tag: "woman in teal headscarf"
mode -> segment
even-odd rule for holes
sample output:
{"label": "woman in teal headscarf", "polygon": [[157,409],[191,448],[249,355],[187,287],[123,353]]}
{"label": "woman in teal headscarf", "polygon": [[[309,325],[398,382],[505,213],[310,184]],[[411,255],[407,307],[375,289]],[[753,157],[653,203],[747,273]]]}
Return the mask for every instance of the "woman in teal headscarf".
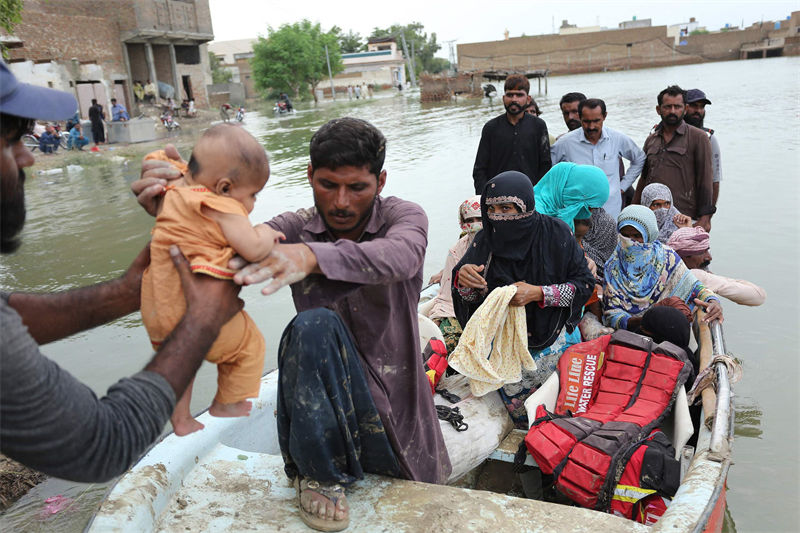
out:
{"label": "woman in teal headscarf", "polygon": [[602,207],[609,198],[609,189],[608,180],[604,172],[598,167],[567,162],[561,162],[552,167],[541,179],[534,188],[534,193],[537,212],[558,218],[565,222],[574,233],[575,229],[574,219],[585,220],[591,217],[590,209]]}

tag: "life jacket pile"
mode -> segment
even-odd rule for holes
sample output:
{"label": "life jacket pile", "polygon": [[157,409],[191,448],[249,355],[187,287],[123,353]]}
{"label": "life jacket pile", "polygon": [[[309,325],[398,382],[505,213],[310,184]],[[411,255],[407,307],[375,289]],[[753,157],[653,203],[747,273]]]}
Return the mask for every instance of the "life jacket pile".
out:
{"label": "life jacket pile", "polygon": [[536,417],[525,439],[525,445],[543,473],[554,475],[556,489],[581,506],[632,518],[649,518],[652,523],[667,506],[656,499],[673,497],[679,483],[679,464],[668,438],[656,429],[669,412],[680,389],[690,374],[691,365],[682,349],[668,342],[656,345],[652,340],[625,330],[618,330],[614,334],[571,346],[561,357],[558,368],[560,387],[555,413],[548,413],[542,405],[537,407]]}
{"label": "life jacket pile", "polygon": [[435,394],[437,386],[448,368],[447,351],[445,344],[439,339],[431,338],[426,345],[423,351],[422,357],[423,357],[425,373],[429,380],[432,394]]}

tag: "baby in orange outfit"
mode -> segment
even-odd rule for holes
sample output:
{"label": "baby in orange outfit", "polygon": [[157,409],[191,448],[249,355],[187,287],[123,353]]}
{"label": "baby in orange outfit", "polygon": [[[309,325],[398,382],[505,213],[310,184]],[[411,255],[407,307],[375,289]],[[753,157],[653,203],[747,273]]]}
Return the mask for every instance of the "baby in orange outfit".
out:
{"label": "baby in orange outfit", "polygon": [[[269,164],[265,149],[241,127],[225,124],[207,129],[194,147],[188,166],[173,162],[184,174],[182,183],[166,191],[152,234],[150,264],[143,276],[141,295],[142,318],[153,346],[157,349],[182,318],[187,309],[180,281],[169,254],[170,245],[178,245],[190,264],[192,272],[230,280],[235,272],[228,268],[229,259],[238,254],[251,263],[267,257],[275,244],[283,235],[264,224],[253,226],[247,217],[254,207],[256,195],[265,185],[269,176]],[[258,396],[266,343],[252,318],[243,310],[223,326],[205,359],[218,365],[218,390],[209,411],[214,417],[248,416],[253,404],[246,399]],[[190,413],[191,384],[177,403],[171,419],[176,435],[185,435],[204,428]],[[147,155],[145,159],[167,159],[162,150]]]}

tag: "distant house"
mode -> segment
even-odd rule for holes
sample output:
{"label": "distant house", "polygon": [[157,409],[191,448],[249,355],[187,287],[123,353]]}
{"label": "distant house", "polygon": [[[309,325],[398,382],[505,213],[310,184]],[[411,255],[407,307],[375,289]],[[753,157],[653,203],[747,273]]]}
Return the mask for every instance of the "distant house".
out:
{"label": "distant house", "polygon": [[[399,51],[396,41],[392,36],[387,38],[373,38],[368,41],[368,48],[367,52],[347,53],[341,55],[344,70],[334,77],[334,85],[340,88],[365,84],[377,87],[394,87],[400,84],[405,84],[405,60],[403,54]],[[327,88],[324,82],[320,84],[320,88]]]}
{"label": "distant house", "polygon": [[15,40],[15,47],[9,51],[9,67],[21,81],[71,92],[78,98],[81,116],[86,118],[93,97],[108,110],[111,97],[133,110],[135,105],[132,89],[134,81],[164,82],[174,87],[174,99],[193,98],[198,107],[208,107],[206,88],[211,80],[206,44],[213,36],[208,0],[58,0],[25,0],[20,23],[16,25],[13,36],[3,37]]}
{"label": "distant house", "polygon": [[253,50],[253,45],[258,39],[254,38],[227,41],[215,41],[208,44],[209,51],[215,55],[219,60],[223,68],[231,72],[232,76],[232,82],[237,83],[241,83],[244,87],[245,97],[249,99],[258,97],[251,71],[250,60],[254,55]]}
{"label": "distant house", "polygon": [[667,26],[667,37],[674,39],[676,45],[680,44],[682,40],[689,36],[694,31],[703,29],[693,16],[689,21],[677,24]]}

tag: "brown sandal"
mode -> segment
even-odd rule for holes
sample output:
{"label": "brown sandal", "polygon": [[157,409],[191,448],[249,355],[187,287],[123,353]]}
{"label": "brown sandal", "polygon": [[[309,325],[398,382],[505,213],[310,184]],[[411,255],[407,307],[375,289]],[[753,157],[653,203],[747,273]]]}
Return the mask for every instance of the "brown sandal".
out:
{"label": "brown sandal", "polygon": [[309,490],[318,494],[329,500],[338,509],[340,500],[345,499],[345,490],[340,484],[324,484],[298,476],[294,480],[294,485],[297,491],[299,513],[301,518],[306,525],[316,530],[326,532],[335,532],[345,530],[349,525],[349,508],[345,507],[348,512],[347,516],[341,520],[323,518],[311,513],[304,508],[301,501],[301,495],[304,491]]}

